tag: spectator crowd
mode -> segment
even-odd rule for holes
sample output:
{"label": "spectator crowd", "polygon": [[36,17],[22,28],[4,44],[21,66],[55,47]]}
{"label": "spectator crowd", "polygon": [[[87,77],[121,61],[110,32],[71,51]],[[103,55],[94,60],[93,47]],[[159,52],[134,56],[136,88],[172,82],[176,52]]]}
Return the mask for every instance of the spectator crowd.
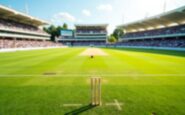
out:
{"label": "spectator crowd", "polygon": [[130,38],[145,37],[149,37],[153,36],[166,35],[181,34],[185,33],[185,25],[180,25],[182,26],[177,26],[166,28],[152,30],[139,32],[129,33],[123,36],[123,40],[125,38]]}
{"label": "spectator crowd", "polygon": [[27,48],[42,47],[53,47],[62,46],[62,44],[60,43],[55,43],[50,41],[46,41],[32,40],[21,40],[5,39],[0,39],[0,49],[16,48]]}
{"label": "spectator crowd", "polygon": [[135,40],[123,42],[116,43],[115,45],[118,46],[137,46],[152,47],[162,47],[177,48],[185,48],[185,39],[183,38],[177,38],[179,39],[175,38],[167,38],[169,39],[165,38],[167,39],[155,39],[139,40]]}
{"label": "spectator crowd", "polygon": [[107,31],[103,29],[98,29],[90,30],[86,29],[88,30],[80,29],[78,29],[76,32],[76,34],[106,34],[107,32]]}
{"label": "spectator crowd", "polygon": [[43,33],[46,34],[42,29],[40,29],[37,27],[30,25],[17,22],[12,21],[14,20],[2,19],[0,17],[0,29],[7,29],[20,31],[29,32]]}

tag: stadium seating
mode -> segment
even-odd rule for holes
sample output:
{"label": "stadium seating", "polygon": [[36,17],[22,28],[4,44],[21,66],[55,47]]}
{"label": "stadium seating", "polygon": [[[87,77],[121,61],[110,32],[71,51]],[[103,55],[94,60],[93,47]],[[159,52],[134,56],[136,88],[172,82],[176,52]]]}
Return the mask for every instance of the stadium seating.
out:
{"label": "stadium seating", "polygon": [[3,19],[0,19],[0,29],[3,30],[9,29],[10,30],[26,31],[29,32],[44,33],[45,33],[45,32],[38,28],[34,26],[30,25],[17,22],[16,22],[12,20],[6,19],[7,20]]}
{"label": "stadium seating", "polygon": [[48,24],[46,21],[30,16],[26,14],[22,13],[10,8],[0,5],[0,11],[1,15],[0,20],[0,49],[20,48],[27,48],[44,47],[48,47],[59,46],[63,45],[60,43],[56,43],[49,41],[50,37],[50,35],[44,31],[43,30],[41,27]]}
{"label": "stadium seating", "polygon": [[74,41],[73,46],[105,46],[107,44],[104,42],[98,42],[100,41],[94,42],[96,41],[91,42],[87,41],[88,42],[75,42]]}
{"label": "stadium seating", "polygon": [[124,24],[118,26],[117,28],[120,29],[120,28],[124,30],[125,33],[126,34],[120,37],[120,42],[115,44],[117,46],[138,46],[151,47],[180,48],[185,48],[185,14],[185,6],[183,6],[176,9],[159,14],[155,16],[148,17],[137,21]]}
{"label": "stadium seating", "polygon": [[[15,37],[16,38],[8,37],[0,37],[0,49],[15,48],[24,48],[41,47],[59,46],[61,46],[62,45],[47,40],[41,39],[29,39],[31,38],[36,36],[40,37],[39,35],[45,34],[47,35],[43,30],[38,28],[38,27],[30,25],[17,22],[14,21],[9,19],[0,19],[0,30],[2,34],[16,35],[21,36],[21,35],[24,36],[28,34],[30,37],[28,40],[27,38],[23,38]],[[19,33],[20,31],[21,33],[21,34]],[[31,34],[34,33],[33,35]]]}
{"label": "stadium seating", "polygon": [[106,45],[107,33],[108,35],[107,30],[107,26],[109,25],[105,24],[98,24],[96,25],[86,24],[84,25],[75,25],[75,27],[76,29],[74,38],[66,37],[60,38],[62,39],[58,40],[64,44],[68,45],[70,44],[72,46],[104,46]]}
{"label": "stadium seating", "polygon": [[164,39],[150,39],[138,40],[134,40],[123,42],[116,43],[116,46],[137,46],[152,47],[162,47],[177,48],[185,48],[185,39],[181,38],[168,38]]}
{"label": "stadium seating", "polygon": [[62,44],[60,43],[55,43],[50,41],[46,41],[30,40],[20,40],[4,39],[0,39],[0,49],[4,49],[15,48],[26,48],[41,47],[49,47],[62,46]]}
{"label": "stadium seating", "polygon": [[185,48],[185,40],[183,36],[181,37],[182,36],[177,37],[177,35],[183,35],[185,32],[185,25],[179,25],[181,26],[176,26],[165,28],[158,29],[146,31],[139,32],[129,33],[125,35],[124,35],[123,39],[127,39],[127,40],[116,44],[116,46],[136,46],[159,47],[164,47],[181,48]]}
{"label": "stadium seating", "polygon": [[77,30],[76,33],[81,34],[105,34],[108,33],[104,30],[100,30],[96,29],[92,30],[85,30],[81,29],[83,30]]}
{"label": "stadium seating", "polygon": [[129,33],[124,36],[124,38],[133,38],[144,37],[159,36],[178,34],[182,34],[185,33],[185,25],[180,25],[182,26],[177,26],[173,27],[165,28],[153,30],[140,32],[133,33]]}

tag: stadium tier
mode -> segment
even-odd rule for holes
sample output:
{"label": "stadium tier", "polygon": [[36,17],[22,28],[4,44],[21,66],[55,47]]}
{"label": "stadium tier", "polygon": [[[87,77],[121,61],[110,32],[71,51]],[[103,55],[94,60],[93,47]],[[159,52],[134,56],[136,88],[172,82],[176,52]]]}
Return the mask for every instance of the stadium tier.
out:
{"label": "stadium tier", "polygon": [[107,36],[107,26],[109,25],[105,24],[101,24],[97,25],[75,25],[76,29],[74,37],[73,37],[66,39],[61,39],[62,42],[66,44],[70,44],[74,46],[88,46],[92,45],[99,46],[104,45],[106,44]]}
{"label": "stadium tier", "polygon": [[185,6],[180,8],[179,8],[165,13],[142,20],[132,23],[121,25],[117,27],[119,28],[123,28],[126,34],[125,35],[121,37],[121,42],[119,43],[117,43],[117,45],[132,46],[145,46],[164,47],[185,47]]}
{"label": "stadium tier", "polygon": [[0,21],[0,49],[7,48],[18,48],[35,47],[54,46],[57,44],[53,43],[52,43],[48,41],[50,39],[50,35],[43,31],[41,27],[44,25],[47,25],[48,23],[44,21],[28,15],[17,11],[4,6],[0,5],[0,16],[1,14]]}

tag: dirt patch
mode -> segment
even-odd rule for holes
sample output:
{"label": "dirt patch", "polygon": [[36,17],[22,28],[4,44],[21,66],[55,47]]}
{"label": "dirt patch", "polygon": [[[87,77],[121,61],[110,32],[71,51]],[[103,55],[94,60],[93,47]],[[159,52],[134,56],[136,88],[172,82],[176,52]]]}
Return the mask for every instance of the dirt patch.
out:
{"label": "dirt patch", "polygon": [[98,48],[89,48],[87,49],[79,55],[82,56],[93,56],[91,55],[96,56],[108,56],[108,54],[102,50]]}
{"label": "dirt patch", "polygon": [[49,76],[53,75],[57,75],[57,73],[51,72],[46,72],[48,73],[43,73],[43,75]]}

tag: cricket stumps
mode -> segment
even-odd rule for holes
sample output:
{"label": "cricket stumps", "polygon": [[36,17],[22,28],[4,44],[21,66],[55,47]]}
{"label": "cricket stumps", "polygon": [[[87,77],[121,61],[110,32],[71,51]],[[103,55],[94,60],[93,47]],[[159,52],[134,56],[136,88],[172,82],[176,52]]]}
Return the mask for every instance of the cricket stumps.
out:
{"label": "cricket stumps", "polygon": [[101,106],[102,102],[101,104],[101,78],[99,77],[92,77],[91,80],[91,104],[94,106]]}

